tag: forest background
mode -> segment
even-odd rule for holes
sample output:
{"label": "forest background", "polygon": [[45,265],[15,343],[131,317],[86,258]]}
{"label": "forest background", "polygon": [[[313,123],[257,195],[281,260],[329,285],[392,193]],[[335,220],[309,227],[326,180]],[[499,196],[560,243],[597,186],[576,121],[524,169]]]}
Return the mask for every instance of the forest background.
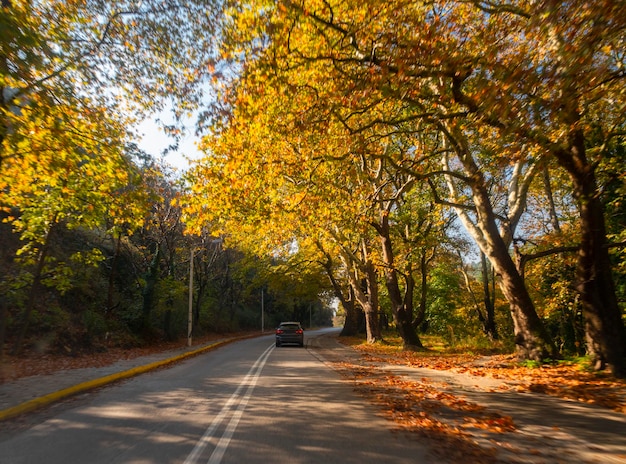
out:
{"label": "forest background", "polygon": [[[284,319],[297,319],[309,326],[330,325],[337,300],[344,336],[363,332],[370,343],[379,342],[387,325],[399,332],[406,350],[423,350],[421,333],[437,334],[451,344],[470,343],[516,352],[520,358],[537,362],[569,356],[587,356],[593,367],[624,376],[626,343],[623,318],[626,304],[624,130],[626,107],[623,2],[604,0],[582,2],[532,1],[372,1],[156,2],[79,0],[42,2],[3,0],[0,30],[0,203],[4,220],[0,230],[0,345],[15,354],[27,349],[75,354],[117,346],[133,346],[187,335],[191,262],[194,272],[191,304],[195,334],[261,328],[261,310],[267,328]],[[176,141],[185,136],[181,123],[191,114],[199,114],[196,129],[204,155],[182,177],[137,144],[139,124],[168,107],[174,114],[162,128]]]}

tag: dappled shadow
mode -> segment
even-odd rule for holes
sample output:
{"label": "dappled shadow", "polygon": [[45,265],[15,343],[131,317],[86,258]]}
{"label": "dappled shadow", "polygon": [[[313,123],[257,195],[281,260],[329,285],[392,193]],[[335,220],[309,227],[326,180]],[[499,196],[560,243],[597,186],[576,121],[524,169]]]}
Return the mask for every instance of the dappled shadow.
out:
{"label": "dappled shadow", "polygon": [[[461,446],[471,441],[499,462],[547,463],[580,462],[626,463],[626,416],[606,409],[561,399],[538,393],[516,393],[503,380],[474,376],[449,370],[439,370],[384,363],[379,357],[360,356],[347,363],[338,358],[337,367],[345,372],[346,377],[353,380],[356,388],[366,397],[377,404],[399,428],[415,433],[442,437],[447,440],[453,440],[455,434],[468,437]],[[488,462],[489,456],[473,461],[466,454],[476,452],[476,448],[463,450],[464,462]]]}
{"label": "dappled shadow", "polygon": [[[14,464],[40,462],[54,463],[183,463],[233,394],[251,368],[260,351],[255,347],[252,356],[244,355],[249,345],[242,345],[237,354],[234,346],[227,356],[213,356],[182,363],[174,368],[140,376],[90,394],[80,395],[38,413],[39,421],[20,433],[0,437],[0,461]],[[375,416],[374,410],[353,394],[350,386],[316,359],[308,349],[296,348],[273,349],[221,462],[228,463],[293,463],[434,462],[422,459],[426,449],[403,436],[391,433],[383,419]],[[234,415],[236,405],[219,425],[197,463],[207,462]]]}
{"label": "dappled shadow", "polygon": [[261,462],[260,456],[268,462],[303,463],[315,463],[414,462],[441,462],[426,458],[426,447],[390,431],[387,422],[379,416],[373,408],[364,403],[360,397],[353,395],[351,386],[321,363],[306,350],[276,350],[272,354],[229,446],[223,463]]}

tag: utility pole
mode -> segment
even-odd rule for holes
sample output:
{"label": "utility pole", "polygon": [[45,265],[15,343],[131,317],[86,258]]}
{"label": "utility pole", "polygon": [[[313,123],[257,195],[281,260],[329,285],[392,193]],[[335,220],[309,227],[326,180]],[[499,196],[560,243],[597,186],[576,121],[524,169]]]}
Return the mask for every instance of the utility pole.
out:
{"label": "utility pole", "polygon": [[263,334],[264,330],[264,290],[262,287],[261,292],[261,331]]}
{"label": "utility pole", "polygon": [[190,261],[189,292],[189,298],[188,321],[188,329],[187,346],[192,347],[192,339],[193,317],[193,279],[194,257],[194,251],[191,247],[190,257]]}

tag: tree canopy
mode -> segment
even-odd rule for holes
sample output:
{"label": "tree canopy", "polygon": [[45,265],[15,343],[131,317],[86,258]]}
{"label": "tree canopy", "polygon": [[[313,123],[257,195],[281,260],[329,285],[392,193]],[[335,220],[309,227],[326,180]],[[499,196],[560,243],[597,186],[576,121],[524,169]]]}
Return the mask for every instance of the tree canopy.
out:
{"label": "tree canopy", "polygon": [[[158,319],[169,338],[184,318],[189,265],[198,271],[191,298],[195,320],[218,327],[257,324],[260,294],[271,318],[301,315],[333,297],[341,302],[346,334],[364,331],[369,342],[380,340],[389,323],[400,333],[405,350],[422,350],[421,332],[431,330],[453,339],[452,333],[475,333],[513,345],[521,358],[539,361],[572,351],[589,354],[595,366],[623,376],[626,368],[624,230],[625,40],[626,22],[621,1],[481,0],[377,0],[119,1],[82,0],[37,2],[2,0],[0,23],[0,205],[3,221],[10,226],[0,287],[10,298],[0,305],[2,326],[19,327],[18,347],[31,319],[40,325],[45,292],[54,292],[57,303],[73,292],[89,293],[80,273],[89,266],[102,274],[92,285],[106,287],[104,303],[82,314],[91,328],[109,326],[112,317],[147,337]],[[139,123],[165,110],[173,110],[173,122],[162,129],[178,138],[190,113],[199,114],[196,128],[204,155],[181,180],[137,147]]]}
{"label": "tree canopy", "polygon": [[[588,348],[600,365],[609,364],[614,372],[622,372],[625,349],[623,319],[614,288],[601,194],[595,167],[614,144],[623,144],[624,112],[624,18],[616,1],[573,3],[542,1],[492,2],[468,1],[398,2],[277,1],[233,3],[227,11],[216,78],[220,84],[219,99],[212,109],[212,133],[206,140],[207,157],[192,175],[196,186],[189,210],[197,220],[230,222],[229,233],[243,232],[256,238],[296,233],[302,218],[307,222],[306,235],[334,232],[326,218],[353,217],[351,229],[362,236],[347,249],[353,251],[372,244],[368,227],[375,219],[377,207],[422,183],[435,203],[453,208],[478,246],[494,267],[511,310],[519,354],[535,360],[557,356],[556,348],[543,323],[511,248],[526,209],[530,187],[546,169],[562,171],[571,187],[571,197],[580,216],[571,220],[577,231],[574,247],[578,250],[577,286],[585,319]],[[383,247],[369,256],[380,271],[386,270],[381,256],[392,249]],[[397,205],[387,210],[394,224]],[[294,207],[300,220],[293,222]],[[216,171],[202,171],[217,164]],[[393,170],[391,179],[382,175]]]}

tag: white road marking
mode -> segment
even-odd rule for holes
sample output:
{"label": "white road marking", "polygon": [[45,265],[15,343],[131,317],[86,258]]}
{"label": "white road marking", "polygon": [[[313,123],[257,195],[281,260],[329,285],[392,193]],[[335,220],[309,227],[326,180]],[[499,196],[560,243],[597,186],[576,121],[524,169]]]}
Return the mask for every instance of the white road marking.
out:
{"label": "white road marking", "polygon": [[[268,358],[275,346],[273,343],[255,362],[241,383],[205,432],[183,464],[196,464],[199,457],[214,436],[216,430],[237,402],[239,399],[239,404],[232,416],[225,430],[207,464],[219,464],[226,450],[253,391],[263,368]],[[245,387],[248,387],[244,395],[240,400],[240,394]]]}

